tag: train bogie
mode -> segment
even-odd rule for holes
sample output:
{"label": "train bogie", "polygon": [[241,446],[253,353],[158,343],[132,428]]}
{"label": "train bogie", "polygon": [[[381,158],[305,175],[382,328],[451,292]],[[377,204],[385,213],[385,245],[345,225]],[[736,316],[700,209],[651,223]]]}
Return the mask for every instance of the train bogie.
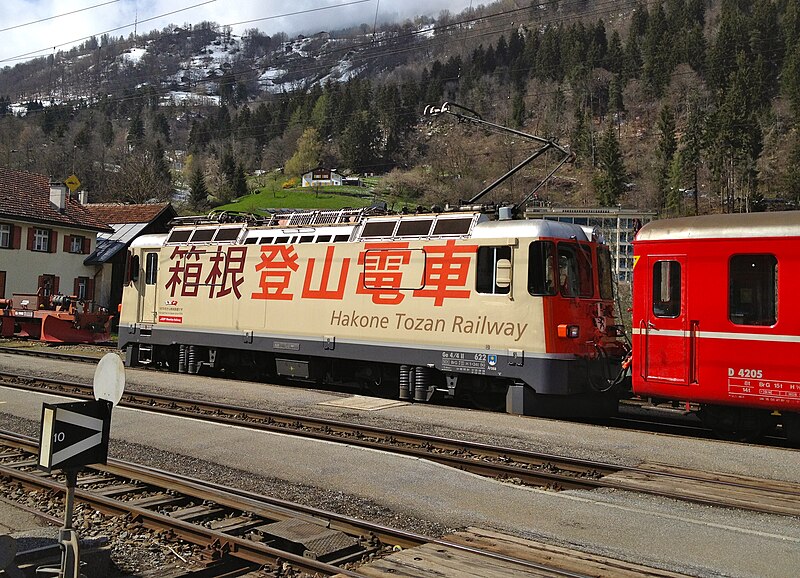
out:
{"label": "train bogie", "polygon": [[464,399],[485,408],[505,408],[513,413],[532,414],[557,405],[561,413],[597,413],[615,399],[614,382],[623,350],[616,339],[608,249],[579,226],[543,221],[490,221],[480,213],[448,213],[436,215],[382,216],[323,225],[262,227],[239,224],[177,226],[169,235],[139,239],[132,249],[131,283],[124,290],[119,344],[127,350],[127,364],[159,364],[179,372],[217,371],[310,384],[343,384],[418,402],[442,398]]}
{"label": "train bogie", "polygon": [[785,429],[793,432],[800,407],[800,367],[796,361],[800,352],[800,309],[794,296],[795,275],[800,263],[800,212],[703,216],[652,222],[639,231],[635,243],[633,346],[633,391],[642,396],[700,403],[700,417],[712,428],[731,437],[754,437],[770,427],[780,412]]}

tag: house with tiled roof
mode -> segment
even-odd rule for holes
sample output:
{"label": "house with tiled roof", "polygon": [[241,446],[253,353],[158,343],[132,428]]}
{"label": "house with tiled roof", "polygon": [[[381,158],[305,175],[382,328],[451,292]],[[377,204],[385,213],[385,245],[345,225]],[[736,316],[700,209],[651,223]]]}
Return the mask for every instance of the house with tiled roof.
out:
{"label": "house with tiled roof", "polygon": [[111,233],[112,229],[91,213],[63,183],[51,181],[47,176],[0,167],[0,298],[14,299],[16,308],[24,301],[26,307],[37,309],[50,307],[50,297],[57,294],[73,295],[86,302],[94,301],[94,287],[96,282],[97,268],[83,262],[95,248],[98,234]]}
{"label": "house with tiled roof", "polygon": [[121,300],[126,273],[128,248],[133,240],[142,235],[164,233],[169,230],[169,223],[177,214],[171,203],[127,204],[93,203],[84,206],[94,218],[110,227],[112,231],[98,234],[96,247],[85,260],[84,264],[95,267],[98,271],[95,288],[97,301],[115,313]]}

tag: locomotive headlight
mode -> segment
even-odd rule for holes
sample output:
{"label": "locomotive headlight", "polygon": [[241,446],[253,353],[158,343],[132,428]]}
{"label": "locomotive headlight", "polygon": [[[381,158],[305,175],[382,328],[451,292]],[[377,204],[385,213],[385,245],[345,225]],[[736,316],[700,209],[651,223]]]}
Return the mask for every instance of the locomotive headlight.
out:
{"label": "locomotive headlight", "polygon": [[558,336],[562,338],[579,338],[580,329],[578,325],[570,325],[562,324],[558,325],[557,332]]}

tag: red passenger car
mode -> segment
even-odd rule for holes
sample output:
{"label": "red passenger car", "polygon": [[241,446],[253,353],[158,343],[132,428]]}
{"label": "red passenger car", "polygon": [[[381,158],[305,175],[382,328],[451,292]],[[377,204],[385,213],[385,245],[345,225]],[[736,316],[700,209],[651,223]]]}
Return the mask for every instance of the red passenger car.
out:
{"label": "red passenger car", "polygon": [[640,396],[661,400],[679,400],[699,404],[701,420],[718,432],[739,439],[756,437],[779,420],[791,440],[800,441],[800,277],[800,211],[790,212],[699,216],[650,222],[640,230],[634,243],[635,264],[633,288],[633,392]]}

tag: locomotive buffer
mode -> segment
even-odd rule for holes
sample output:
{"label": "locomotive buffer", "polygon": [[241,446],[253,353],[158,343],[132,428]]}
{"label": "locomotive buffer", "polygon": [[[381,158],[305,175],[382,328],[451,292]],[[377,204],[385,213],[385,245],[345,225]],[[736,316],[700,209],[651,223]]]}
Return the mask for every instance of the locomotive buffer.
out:
{"label": "locomotive buffer", "polygon": [[121,400],[125,382],[124,367],[118,355],[109,352],[98,364],[93,381],[95,401],[54,404],[43,404],[38,467],[46,471],[61,470],[66,474],[65,526],[58,533],[62,556],[60,567],[44,567],[37,570],[37,574],[57,576],[61,578],[78,578],[80,562],[78,536],[72,526],[74,503],[74,493],[78,471],[84,466],[91,464],[106,464],[108,450],[112,408]]}

